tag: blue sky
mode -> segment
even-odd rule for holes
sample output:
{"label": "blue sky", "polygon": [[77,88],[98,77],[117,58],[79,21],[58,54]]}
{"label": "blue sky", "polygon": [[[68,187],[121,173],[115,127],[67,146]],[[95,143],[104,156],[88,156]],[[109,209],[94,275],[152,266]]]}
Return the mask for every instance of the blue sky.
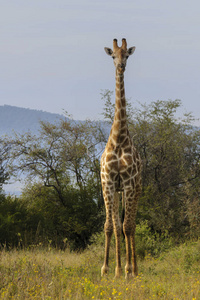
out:
{"label": "blue sky", "polygon": [[117,38],[120,42],[123,37],[127,38],[128,47],[136,46],[136,51],[128,61],[125,76],[126,97],[131,99],[133,106],[139,101],[143,103],[149,103],[156,100],[181,99],[183,104],[183,110],[190,111],[199,118],[200,95],[200,2],[196,0],[187,1],[173,0],[164,1],[158,0],[145,1],[141,0],[106,1],[84,0],[34,0],[0,1],[0,105],[6,104],[58,113],[62,113],[64,109],[76,119],[100,119],[103,106],[100,93],[105,89],[115,90],[115,76],[113,62],[104,52],[104,46],[111,47],[113,38]]}

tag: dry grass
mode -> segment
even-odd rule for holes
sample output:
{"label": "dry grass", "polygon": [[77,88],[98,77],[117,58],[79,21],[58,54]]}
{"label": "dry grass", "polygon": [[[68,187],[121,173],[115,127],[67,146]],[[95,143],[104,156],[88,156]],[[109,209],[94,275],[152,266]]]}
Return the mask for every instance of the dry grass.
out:
{"label": "dry grass", "polygon": [[111,253],[110,274],[102,279],[100,276],[100,270],[103,260],[103,250],[98,247],[92,247],[88,250],[80,254],[67,251],[63,252],[50,249],[46,250],[36,247],[31,250],[16,250],[8,251],[2,250],[0,254],[0,299],[88,299],[172,299],[189,300],[200,299],[200,274],[199,270],[200,256],[200,242],[197,242],[175,248],[157,259],[147,255],[145,259],[139,262],[140,273],[138,277],[128,282],[123,277],[119,279],[114,279],[114,271],[115,265],[113,252]]}

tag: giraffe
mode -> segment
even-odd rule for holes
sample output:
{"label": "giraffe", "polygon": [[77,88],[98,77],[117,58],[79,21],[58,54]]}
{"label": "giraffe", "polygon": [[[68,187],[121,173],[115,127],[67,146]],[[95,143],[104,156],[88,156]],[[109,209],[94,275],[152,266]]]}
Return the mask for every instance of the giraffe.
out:
{"label": "giraffe", "polygon": [[113,51],[109,48],[104,48],[106,53],[113,58],[116,71],[115,106],[115,112],[114,119],[106,146],[101,158],[101,181],[106,212],[106,221],[104,226],[105,236],[105,250],[104,263],[101,269],[102,276],[108,273],[109,252],[111,237],[114,229],[116,245],[116,260],[115,277],[120,277],[122,273],[120,247],[120,241],[122,230],[122,226],[119,214],[119,192],[122,192],[122,205],[124,202],[125,215],[123,225],[123,231],[125,236],[126,248],[126,256],[125,277],[130,278],[138,274],[135,250],[135,235],[137,204],[141,189],[141,160],[139,155],[134,146],[128,130],[126,116],[126,104],[124,86],[124,73],[128,57],[135,51],[135,47],[127,48],[127,44],[126,39],[122,39],[122,46],[118,47],[117,39],[113,39]]}

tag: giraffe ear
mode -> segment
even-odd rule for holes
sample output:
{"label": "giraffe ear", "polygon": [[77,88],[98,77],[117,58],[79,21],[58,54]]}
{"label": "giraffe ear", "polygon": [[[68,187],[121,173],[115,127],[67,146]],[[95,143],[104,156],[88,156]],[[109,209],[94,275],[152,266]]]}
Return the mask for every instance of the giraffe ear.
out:
{"label": "giraffe ear", "polygon": [[112,55],[113,51],[109,48],[105,47],[104,49],[106,53],[110,56]]}
{"label": "giraffe ear", "polygon": [[132,55],[134,52],[136,48],[137,47],[132,47],[127,50],[127,51],[129,55]]}

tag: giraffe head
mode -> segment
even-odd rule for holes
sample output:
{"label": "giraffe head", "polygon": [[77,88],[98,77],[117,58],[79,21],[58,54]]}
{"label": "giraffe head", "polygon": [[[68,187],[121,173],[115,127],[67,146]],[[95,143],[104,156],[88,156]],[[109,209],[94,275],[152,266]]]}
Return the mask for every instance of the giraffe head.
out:
{"label": "giraffe head", "polygon": [[113,58],[114,63],[116,70],[117,73],[119,74],[123,74],[125,70],[127,60],[130,55],[132,55],[135,50],[135,47],[130,47],[132,48],[127,49],[127,43],[125,38],[123,38],[122,41],[122,45],[120,48],[117,43],[117,39],[114,39],[113,42],[113,50],[109,48],[106,47],[104,48],[106,53]]}

